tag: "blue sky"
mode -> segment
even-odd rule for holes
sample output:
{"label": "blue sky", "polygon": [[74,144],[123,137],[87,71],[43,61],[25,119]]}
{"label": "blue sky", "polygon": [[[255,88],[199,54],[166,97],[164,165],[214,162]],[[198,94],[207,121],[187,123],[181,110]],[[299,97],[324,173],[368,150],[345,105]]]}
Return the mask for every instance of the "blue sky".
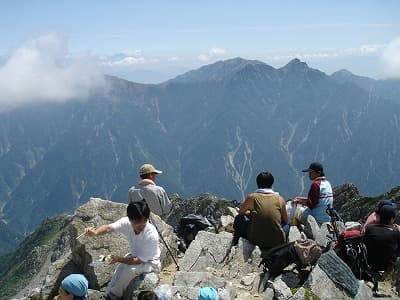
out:
{"label": "blue sky", "polygon": [[329,74],[343,68],[356,74],[376,78],[400,77],[400,1],[206,1],[10,1],[0,1],[0,87],[14,86],[17,91],[19,79],[28,80],[30,72],[55,80],[73,77],[74,72],[84,72],[93,71],[112,74],[134,81],[156,83],[164,81],[184,72],[217,61],[239,56],[248,59],[257,59],[275,67],[281,67],[296,57],[313,67]]}

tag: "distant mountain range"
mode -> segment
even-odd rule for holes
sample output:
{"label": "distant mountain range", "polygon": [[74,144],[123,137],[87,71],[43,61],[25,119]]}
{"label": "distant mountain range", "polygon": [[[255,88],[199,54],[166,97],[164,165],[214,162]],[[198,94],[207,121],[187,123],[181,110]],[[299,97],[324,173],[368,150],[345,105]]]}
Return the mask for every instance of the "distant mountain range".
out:
{"label": "distant mountain range", "polygon": [[355,183],[365,195],[379,194],[397,185],[400,172],[400,80],[376,80],[357,76],[342,70],[331,75],[309,68],[306,63],[294,59],[282,68],[276,69],[262,62],[236,58],[215,63],[186,73],[164,83],[155,85],[133,83],[114,77],[106,76],[107,87],[92,92],[88,99],[78,99],[64,103],[32,105],[0,113],[0,198],[2,223],[0,227],[1,253],[15,247],[23,235],[30,233],[48,216],[72,211],[93,196],[125,202],[128,188],[136,183],[138,166],[149,161],[165,172],[157,178],[169,193],[176,192],[185,197],[207,192],[230,199],[240,200],[255,187],[255,178],[260,171],[270,170],[276,178],[275,189],[287,198],[306,193],[310,182],[300,171],[312,161],[322,161],[333,186],[348,182]]}

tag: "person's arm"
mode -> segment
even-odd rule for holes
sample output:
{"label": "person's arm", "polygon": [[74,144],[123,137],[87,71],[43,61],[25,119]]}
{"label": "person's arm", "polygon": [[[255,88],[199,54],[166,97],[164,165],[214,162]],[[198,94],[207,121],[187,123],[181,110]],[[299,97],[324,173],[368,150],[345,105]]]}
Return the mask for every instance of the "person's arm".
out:
{"label": "person's arm", "polygon": [[111,255],[111,259],[110,264],[121,263],[129,265],[134,265],[142,263],[142,261],[137,257],[124,257]]}
{"label": "person's arm", "polygon": [[161,202],[165,206],[166,210],[165,212],[164,210],[164,214],[169,214],[171,212],[173,205],[172,201],[171,201],[163,188],[162,187],[161,199],[162,197]]}
{"label": "person's arm", "polygon": [[300,204],[305,205],[307,203],[308,199],[308,197],[307,197],[298,196],[294,198],[293,202],[296,204]]}
{"label": "person's arm", "polygon": [[286,209],[286,203],[285,199],[281,196],[278,197],[280,197],[281,209],[281,216],[282,222],[283,224],[287,224],[288,222],[288,217]]}
{"label": "person's arm", "polygon": [[308,196],[308,199],[306,203],[306,206],[311,209],[315,208],[319,202],[320,190],[319,184],[317,182],[313,182],[311,185]]}
{"label": "person's arm", "polygon": [[103,235],[108,233],[112,231],[113,229],[111,226],[111,224],[104,224],[106,225],[102,225],[99,227],[98,228],[92,227],[85,228],[85,235],[90,236],[94,236]]}
{"label": "person's arm", "polygon": [[397,232],[396,230],[397,236],[396,234],[397,238],[397,247],[396,256],[399,257],[400,257],[400,226],[396,224],[392,224],[397,226],[396,227]]}
{"label": "person's arm", "polygon": [[249,215],[250,213],[251,208],[254,206],[254,198],[251,193],[250,195],[247,196],[245,200],[242,204],[239,210],[239,214],[242,215]]}

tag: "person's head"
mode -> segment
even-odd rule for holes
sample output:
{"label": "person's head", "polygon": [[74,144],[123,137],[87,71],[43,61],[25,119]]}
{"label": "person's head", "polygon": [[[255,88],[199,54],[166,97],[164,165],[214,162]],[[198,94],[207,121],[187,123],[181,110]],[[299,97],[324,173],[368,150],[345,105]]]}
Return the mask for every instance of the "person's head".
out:
{"label": "person's head", "polygon": [[393,224],[396,216],[396,209],[391,205],[383,205],[379,210],[378,215],[379,213],[379,222],[380,224],[391,225]]}
{"label": "person's head", "polygon": [[150,216],[150,210],[147,203],[143,200],[141,201],[130,201],[127,208],[127,214],[129,221],[130,221],[135,232],[137,234],[143,231],[145,227]]}
{"label": "person's head", "polygon": [[143,164],[139,169],[139,174],[141,179],[150,179],[154,181],[155,179],[156,174],[162,174],[162,172],[161,170],[157,170],[152,164]]}
{"label": "person's head", "polygon": [[302,172],[308,172],[309,178],[312,180],[318,177],[325,176],[322,163],[314,162],[310,164],[310,166],[306,169],[302,170]]}
{"label": "person's head", "polygon": [[391,200],[387,199],[388,200],[383,200],[379,202],[375,211],[375,212],[379,214],[380,209],[384,206],[387,205],[389,205],[395,208],[396,210],[397,208],[397,207],[396,203],[392,202]]}
{"label": "person's head", "polygon": [[219,296],[218,297],[218,293],[216,289],[212,287],[204,287],[200,289],[198,295],[198,300],[218,300]]}
{"label": "person's head", "polygon": [[158,298],[157,294],[155,292],[151,291],[141,291],[138,295],[137,299],[140,300],[157,300]]}
{"label": "person's head", "polygon": [[80,299],[84,300],[88,299],[87,292],[88,294],[88,282],[86,278],[81,274],[72,274],[70,275],[69,275],[63,279],[59,288],[59,295],[61,300],[67,300]]}
{"label": "person's head", "polygon": [[259,188],[271,188],[274,182],[274,178],[272,174],[268,172],[263,172],[259,173],[256,179],[258,189]]}

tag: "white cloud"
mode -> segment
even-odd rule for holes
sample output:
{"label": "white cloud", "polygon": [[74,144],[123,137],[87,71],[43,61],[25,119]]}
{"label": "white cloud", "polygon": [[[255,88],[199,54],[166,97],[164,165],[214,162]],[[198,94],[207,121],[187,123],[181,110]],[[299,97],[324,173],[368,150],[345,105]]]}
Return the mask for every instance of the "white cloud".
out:
{"label": "white cloud", "polygon": [[221,56],[225,54],[226,54],[227,51],[226,50],[221,48],[213,47],[206,53],[201,54],[197,56],[197,58],[198,60],[206,62],[211,60],[212,59],[218,57],[216,56]]}
{"label": "white cloud", "polygon": [[267,53],[267,59],[274,61],[281,61],[285,62],[294,58],[298,58],[301,60],[315,60],[336,58],[340,57],[361,56],[374,56],[378,57],[386,45],[382,44],[372,44],[370,45],[366,44],[354,48],[334,49],[336,48],[314,49],[291,49],[280,51],[279,54],[270,53],[269,56]]}
{"label": "white cloud", "polygon": [[141,55],[142,51],[142,50],[137,49],[135,50],[124,50],[116,52],[106,53],[98,56],[98,59],[102,61],[108,61],[117,60],[121,59],[125,57],[137,57]]}
{"label": "white cloud", "polygon": [[55,33],[45,34],[27,42],[12,53],[8,57],[0,67],[0,103],[2,107],[7,106],[14,107],[25,103],[40,102],[59,102],[74,98],[87,96],[89,89],[101,83],[101,77],[94,66],[89,56],[83,55],[77,57],[72,56],[68,51],[67,45],[63,36]]}
{"label": "white cloud", "polygon": [[400,37],[393,39],[390,43],[389,43],[385,49],[383,49],[381,58],[383,62],[385,70],[386,75],[394,77],[400,77]]}
{"label": "white cloud", "polygon": [[168,61],[177,61],[180,59],[176,56],[175,56],[168,58]]}
{"label": "white cloud", "polygon": [[138,57],[128,56],[118,60],[105,62],[101,63],[101,65],[106,66],[111,66],[109,67],[118,66],[129,66],[134,65],[141,64],[146,62],[145,58],[141,57]]}
{"label": "white cloud", "polygon": [[222,55],[226,54],[226,50],[224,49],[213,47],[215,48],[211,48],[209,52],[210,55]]}
{"label": "white cloud", "polygon": [[126,51],[117,52],[105,55],[102,55],[98,57],[99,62],[98,63],[101,67],[118,68],[131,67],[137,65],[153,64],[159,62],[159,58],[147,58],[143,56],[141,50],[130,50]]}
{"label": "white cloud", "polygon": [[208,55],[204,54],[200,54],[197,58],[199,59],[197,60],[204,61],[209,61],[210,59],[210,57]]}

